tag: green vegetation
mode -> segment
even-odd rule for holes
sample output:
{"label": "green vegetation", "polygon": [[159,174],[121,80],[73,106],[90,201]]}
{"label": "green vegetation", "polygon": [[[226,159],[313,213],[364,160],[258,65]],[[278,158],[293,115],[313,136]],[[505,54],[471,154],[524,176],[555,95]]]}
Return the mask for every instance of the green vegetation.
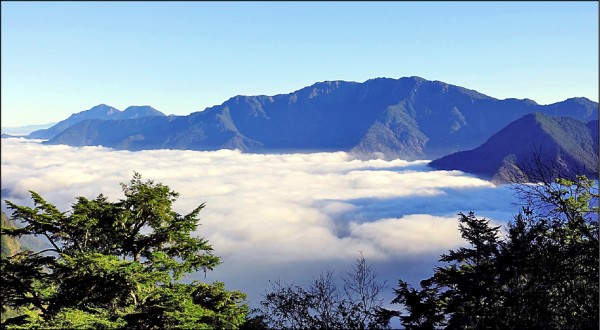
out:
{"label": "green vegetation", "polygon": [[278,281],[272,282],[273,291],[265,295],[265,299],[261,303],[261,308],[254,311],[256,315],[247,323],[254,328],[329,329],[348,329],[387,328],[390,318],[380,317],[385,313],[382,307],[383,299],[379,296],[385,287],[385,283],[379,283],[374,272],[361,254],[351,272],[350,271],[343,278],[343,284],[341,288],[335,283],[332,272],[323,273],[316,279],[312,281],[307,289],[294,285],[283,285]]}
{"label": "green vegetation", "polygon": [[492,328],[505,329],[597,329],[599,324],[598,312],[599,302],[598,190],[594,182],[583,176],[579,176],[574,180],[557,179],[552,183],[528,186],[522,184],[517,190],[528,203],[508,226],[505,238],[500,238],[500,228],[491,226],[488,220],[476,218],[474,214],[460,214],[460,230],[462,235],[470,244],[470,248],[461,248],[441,256],[440,261],[448,265],[435,268],[433,277],[420,282],[421,289],[416,289],[400,279],[393,302],[402,305],[407,313],[396,312],[407,329],[459,328],[474,329]]}
{"label": "green vegetation", "polygon": [[[2,235],[1,244],[1,258],[3,259],[14,254],[18,252],[21,248],[20,244],[16,238]],[[3,211],[1,214],[1,224],[3,228],[15,228],[14,224],[10,221]]]}
{"label": "green vegetation", "polygon": [[[7,236],[2,233],[1,242],[1,259],[3,260],[9,256],[16,254],[17,252],[21,250],[21,245],[18,239],[14,237]],[[1,317],[0,321],[3,322],[7,319],[18,316],[24,314],[17,309],[12,308],[3,306],[2,311]],[[15,228],[14,223],[8,218],[4,212],[1,212],[1,220],[2,228]]]}
{"label": "green vegetation", "polygon": [[[399,317],[403,328],[413,329],[597,329],[599,325],[598,189],[594,182],[583,176],[577,176],[575,180],[558,179],[534,185],[521,184],[514,188],[526,205],[508,226],[503,236],[499,226],[492,226],[489,220],[477,218],[474,213],[459,214],[459,229],[463,237],[470,245],[442,255],[440,261],[447,265],[435,267],[433,276],[422,281],[418,290],[403,280],[399,281],[392,304],[402,305],[402,311],[383,309],[378,296],[382,288],[362,258],[350,275],[351,281],[345,280],[344,292],[348,292],[347,288],[357,288],[359,300],[350,295],[342,296],[328,272],[313,281],[308,289],[276,282],[252,321],[255,328],[343,329],[387,328],[392,318]],[[362,286],[348,286],[349,283],[362,283]]]}
{"label": "green vegetation", "polygon": [[19,206],[7,201],[8,207],[13,211],[12,218],[24,224],[19,228],[2,225],[2,234],[13,237],[33,235],[47,239],[51,247],[37,251],[25,250],[2,259],[2,311],[19,310],[18,316],[3,319],[2,326],[8,328],[146,328],[151,329],[176,328],[237,328],[245,321],[248,310],[243,292],[225,291],[223,283],[210,284],[195,282],[188,284],[179,283],[183,276],[190,272],[211,270],[221,262],[212,253],[212,247],[206,240],[190,236],[197,227],[198,215],[205,204],[199,206],[187,215],[180,215],[170,209],[178,194],[166,186],[149,181],[143,182],[140,175],[136,173],[130,183],[121,185],[126,198],[112,204],[103,194],[92,201],[80,196],[69,213],[59,211],[54,205],[48,203],[37,193],[31,192],[34,208]]}
{"label": "green vegetation", "polygon": [[[204,203],[185,216],[172,211],[171,206],[179,195],[167,186],[149,181],[143,182],[137,172],[130,182],[121,186],[126,197],[112,204],[102,194],[92,201],[80,196],[69,213],[62,212],[32,191],[33,208],[19,206],[7,201],[13,219],[22,222],[22,227],[14,226],[6,217],[2,218],[2,328],[145,328],[152,329],[175,328],[342,328],[346,329],[387,328],[395,316],[408,329],[460,328],[473,329],[487,328],[510,329],[597,329],[599,324],[599,295],[598,188],[595,182],[582,175],[572,179],[543,180],[538,184],[520,184],[514,188],[525,205],[504,231],[472,213],[460,214],[460,232],[469,245],[443,254],[431,277],[420,282],[419,289],[400,279],[392,303],[401,305],[401,311],[384,309],[380,294],[386,285],[379,282],[362,254],[353,268],[343,279],[343,286],[338,287],[331,272],[323,273],[306,288],[273,282],[272,289],[250,319],[245,293],[225,290],[224,283],[180,282],[185,274],[212,269],[220,263],[206,240],[189,236],[197,227],[198,215]],[[20,248],[15,238],[28,235],[46,238],[50,246],[44,249]]]}

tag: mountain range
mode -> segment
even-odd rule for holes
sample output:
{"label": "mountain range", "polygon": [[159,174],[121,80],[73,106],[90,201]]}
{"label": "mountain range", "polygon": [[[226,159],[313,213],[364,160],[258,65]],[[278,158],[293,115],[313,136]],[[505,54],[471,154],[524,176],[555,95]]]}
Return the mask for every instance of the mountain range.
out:
{"label": "mountain range", "polygon": [[[265,152],[348,151],[365,158],[377,157],[411,159],[434,159],[454,152],[476,148],[494,133],[513,121],[529,113],[539,112],[554,116],[568,116],[584,121],[596,119],[598,114],[598,104],[585,98],[574,98],[550,105],[540,105],[531,100],[506,99],[501,100],[461,87],[437,81],[430,81],[417,77],[399,79],[377,78],[362,83],[341,81],[320,82],[291,93],[272,96],[236,96],[219,105],[184,116],[149,116],[130,119],[116,118],[112,120],[83,120],[68,127],[45,142],[49,144],[65,144],[74,146],[97,145],[127,150],[168,149],[213,150],[224,148],[253,152]],[[29,137],[42,137],[35,131]]]}
{"label": "mountain range", "polygon": [[6,135],[13,136],[26,136],[33,132],[37,130],[46,129],[57,124],[56,122],[52,122],[52,123],[37,125],[16,126],[10,127],[1,127],[1,133]]}
{"label": "mountain range", "polygon": [[363,158],[435,159],[429,166],[439,169],[457,169],[478,175],[497,182],[506,182],[516,166],[533,161],[530,157],[536,153],[546,161],[558,164],[564,174],[583,169],[590,175],[598,176],[598,104],[585,98],[573,98],[544,106],[528,99],[497,99],[472,90],[438,81],[430,81],[416,76],[397,79],[377,78],[362,82],[330,81],[320,82],[288,94],[232,97],[222,104],[183,116],[166,115],[150,106],[132,106],[123,111],[102,104],[73,115],[51,127],[31,133],[28,138],[48,139],[44,144],[65,144],[73,146],[99,145],[125,150],[168,149],[212,150],[227,148],[250,152],[291,152],[346,151]]}
{"label": "mountain range", "polygon": [[436,169],[451,170],[460,170],[500,183],[524,181],[531,181],[531,175],[539,175],[539,173],[528,173],[529,170],[537,170],[537,166],[541,165],[550,169],[554,172],[554,176],[571,177],[580,174],[584,174],[592,178],[598,178],[598,120],[585,122],[569,117],[553,117],[540,113],[533,113],[525,116],[511,123],[488,139],[484,144],[472,150],[454,153],[432,161],[428,165]]}
{"label": "mountain range", "polygon": [[41,129],[32,132],[26,137],[36,139],[51,139],[79,122],[86,120],[124,120],[152,116],[165,116],[165,114],[149,106],[131,106],[122,111],[110,106],[104,104],[100,104],[85,111],[73,114],[67,118],[46,129]]}

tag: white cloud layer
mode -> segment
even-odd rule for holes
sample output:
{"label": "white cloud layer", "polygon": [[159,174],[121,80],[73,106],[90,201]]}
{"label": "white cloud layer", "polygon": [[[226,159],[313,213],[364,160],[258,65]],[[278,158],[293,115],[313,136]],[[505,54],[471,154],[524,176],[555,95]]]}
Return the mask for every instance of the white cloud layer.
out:
{"label": "white cloud layer", "polygon": [[458,231],[458,212],[476,211],[477,215],[503,222],[510,220],[513,212],[511,191],[457,171],[434,171],[426,167],[427,161],[379,160],[359,160],[344,152],[276,155],[270,154],[246,154],[230,150],[207,152],[168,150],[157,150],[133,152],[96,147],[45,146],[36,141],[21,139],[2,139],[2,180],[3,198],[25,205],[30,205],[28,190],[36,191],[63,210],[68,210],[78,195],[93,198],[102,193],[114,200],[123,197],[119,183],[129,181],[134,171],[141,172],[143,179],[151,179],[169,186],[181,194],[174,207],[178,213],[187,213],[204,201],[207,206],[202,212],[198,235],[208,239],[224,262],[214,272],[207,274],[207,280],[224,280],[228,288],[248,292],[254,303],[269,286],[268,280],[280,278],[284,281],[300,283],[316,276],[320,270],[331,269],[341,274],[350,269],[360,250],[392,287],[400,277],[416,280],[429,276],[431,268],[440,254],[463,243]]}

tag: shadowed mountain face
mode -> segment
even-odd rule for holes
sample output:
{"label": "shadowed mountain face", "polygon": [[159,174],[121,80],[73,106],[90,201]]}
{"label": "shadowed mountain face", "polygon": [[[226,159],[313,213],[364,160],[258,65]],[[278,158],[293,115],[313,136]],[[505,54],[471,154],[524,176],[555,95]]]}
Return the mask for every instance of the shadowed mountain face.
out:
{"label": "shadowed mountain face", "polygon": [[510,182],[514,179],[521,181],[527,180],[527,173],[523,173],[520,169],[528,169],[536,166],[535,154],[539,157],[539,161],[546,167],[550,167],[563,177],[572,177],[577,174],[584,174],[592,178],[598,178],[598,120],[586,122],[567,117],[553,117],[540,113],[527,115],[513,122],[494,135],[481,146],[472,150],[455,153],[433,161],[428,165],[436,169],[457,170],[472,173],[484,178],[500,183]]}
{"label": "shadowed mountain face", "polygon": [[68,118],[50,127],[50,128],[38,130],[31,133],[27,136],[28,138],[43,139],[51,139],[53,138],[67,129],[71,126],[85,120],[93,119],[108,120],[130,119],[151,116],[165,116],[163,113],[149,106],[131,106],[122,111],[104,104],[100,104],[87,110],[72,115]]}
{"label": "shadowed mountain face", "polygon": [[222,104],[185,116],[154,117],[109,121],[89,120],[73,125],[46,143],[76,145],[96,145],[131,150],[154,149],[177,149],[210,150],[228,148],[254,152],[273,151],[297,152],[316,151],[350,151],[364,158],[380,157],[409,159],[438,157],[453,152],[474,148],[509,123],[529,113],[538,111],[553,115],[570,116],[586,121],[597,118],[597,104],[586,99],[572,99],[545,107],[529,100],[498,100],[471,90],[437,81],[428,81],[418,77],[396,79],[378,78],[361,83],[338,81],[321,82],[289,94],[270,96],[235,96]]}
{"label": "shadowed mountain face", "polygon": [[[50,244],[45,241],[39,236],[31,236],[27,235],[19,237],[13,237],[6,235],[2,235],[1,240],[1,258],[3,259],[24,250],[34,250],[32,251],[41,250],[50,247]],[[17,228],[17,226],[13,220],[9,219],[7,215],[2,211],[0,214],[1,216],[1,226],[7,228]]]}
{"label": "shadowed mountain face", "polygon": [[[21,249],[21,247],[17,239],[13,237],[2,235],[1,240],[1,253],[0,255],[2,259],[15,254]],[[1,223],[2,227],[15,228],[14,224],[10,221],[4,212],[1,212]]]}

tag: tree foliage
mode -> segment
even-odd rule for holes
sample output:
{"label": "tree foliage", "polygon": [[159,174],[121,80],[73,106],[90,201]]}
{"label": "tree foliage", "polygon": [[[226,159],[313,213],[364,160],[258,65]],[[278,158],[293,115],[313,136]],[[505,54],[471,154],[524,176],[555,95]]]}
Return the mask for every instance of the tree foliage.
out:
{"label": "tree foliage", "polygon": [[172,205],[179,195],[167,186],[151,181],[142,181],[141,176],[136,172],[131,181],[121,186],[126,198],[112,203],[102,194],[92,201],[79,196],[69,212],[62,212],[32,191],[33,207],[19,206],[7,200],[13,219],[23,224],[17,228],[2,227],[2,234],[15,237],[31,235],[46,239],[51,248],[38,251],[25,250],[2,260],[2,307],[23,310],[22,315],[6,320],[2,325],[8,327],[100,328],[123,328],[130,327],[156,329],[176,327],[191,328],[237,328],[243,323],[248,310],[243,293],[225,291],[223,283],[208,284],[197,282],[186,284],[178,283],[186,273],[211,270],[221,262],[207,240],[191,236],[197,228],[198,213],[205,207],[203,203],[186,216],[173,212]]}
{"label": "tree foliage", "polygon": [[351,271],[344,276],[342,288],[338,287],[331,271],[322,273],[305,288],[295,285],[283,285],[279,280],[271,282],[273,291],[266,293],[254,319],[250,322],[254,328],[264,328],[323,329],[351,329],[388,328],[389,318],[381,317],[383,299],[379,297],[386,284],[377,281],[376,275],[361,253]]}
{"label": "tree foliage", "polygon": [[478,218],[472,213],[460,215],[460,233],[470,245],[442,255],[440,261],[447,265],[434,268],[434,276],[420,282],[421,288],[417,289],[400,280],[393,303],[402,305],[406,312],[398,314],[403,325],[408,329],[431,329],[441,327],[453,329],[505,328],[518,329],[544,328],[557,329],[598,329],[599,298],[598,191],[596,183],[583,176],[577,176],[574,180],[558,179],[532,184],[520,185],[517,191],[526,203],[522,210],[507,227],[505,235],[501,238],[500,227],[491,226],[488,220]]}

